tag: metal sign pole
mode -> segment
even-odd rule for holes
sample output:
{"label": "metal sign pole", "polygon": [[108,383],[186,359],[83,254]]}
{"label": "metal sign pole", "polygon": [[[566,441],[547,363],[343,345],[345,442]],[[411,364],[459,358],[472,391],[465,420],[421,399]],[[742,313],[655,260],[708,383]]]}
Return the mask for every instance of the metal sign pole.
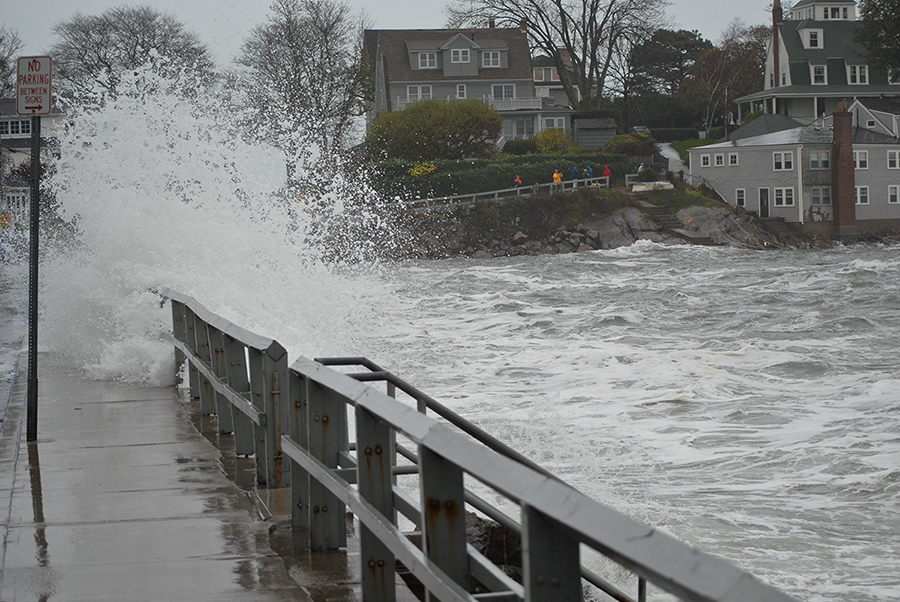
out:
{"label": "metal sign pole", "polygon": [[28,321],[29,327],[27,402],[27,427],[26,431],[27,441],[32,442],[37,440],[38,391],[38,286],[40,204],[40,178],[41,174],[40,145],[41,116],[31,116],[32,142],[32,185],[30,211],[30,253]]}

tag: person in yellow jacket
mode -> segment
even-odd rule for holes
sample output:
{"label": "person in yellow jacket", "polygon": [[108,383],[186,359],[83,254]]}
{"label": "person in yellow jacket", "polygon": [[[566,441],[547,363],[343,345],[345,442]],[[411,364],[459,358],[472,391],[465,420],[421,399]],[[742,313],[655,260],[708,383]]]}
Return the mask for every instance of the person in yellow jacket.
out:
{"label": "person in yellow jacket", "polygon": [[557,169],[553,175],[553,189],[562,188],[562,180],[563,176],[562,172]]}

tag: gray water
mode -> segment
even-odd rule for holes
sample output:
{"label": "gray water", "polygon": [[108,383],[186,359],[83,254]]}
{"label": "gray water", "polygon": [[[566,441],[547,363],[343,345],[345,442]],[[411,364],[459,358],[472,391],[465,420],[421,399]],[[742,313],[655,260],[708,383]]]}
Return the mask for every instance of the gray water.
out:
{"label": "gray water", "polygon": [[693,247],[664,247],[647,243],[614,251],[485,261],[458,260],[407,264],[384,276],[393,287],[368,353],[596,498],[701,548],[724,557],[803,600],[900,600],[900,376],[897,347],[900,335],[900,247],[869,246],[820,251],[754,252]]}

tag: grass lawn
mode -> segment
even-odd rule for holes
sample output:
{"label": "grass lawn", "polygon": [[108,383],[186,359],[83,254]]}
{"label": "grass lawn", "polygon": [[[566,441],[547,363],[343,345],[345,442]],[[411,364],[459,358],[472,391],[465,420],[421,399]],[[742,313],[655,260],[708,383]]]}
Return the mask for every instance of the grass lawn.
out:
{"label": "grass lawn", "polygon": [[704,139],[702,140],[697,139],[693,140],[685,140],[671,143],[672,148],[679,152],[682,160],[686,163],[688,162],[689,154],[689,150],[696,147],[708,145],[716,143],[717,139]]}

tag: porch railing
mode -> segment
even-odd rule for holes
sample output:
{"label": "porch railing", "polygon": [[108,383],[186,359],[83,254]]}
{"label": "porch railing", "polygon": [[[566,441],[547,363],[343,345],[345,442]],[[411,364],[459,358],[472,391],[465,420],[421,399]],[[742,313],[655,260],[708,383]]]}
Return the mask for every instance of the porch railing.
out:
{"label": "porch railing", "polygon": [[[310,359],[299,357],[289,368],[284,348],[274,340],[253,334],[208,311],[193,298],[165,289],[160,294],[171,302],[176,360],[187,364],[191,394],[199,397],[203,411],[217,415],[220,433],[234,432],[235,453],[255,456],[259,482],[270,487],[291,487],[292,527],[306,532],[311,550],[335,549],[347,545],[346,514],[348,508],[360,522],[360,554],[363,600],[374,602],[395,600],[395,563],[398,559],[422,584],[430,599],[445,602],[503,601],[581,602],[584,583],[591,583],[616,601],[644,601],[647,582],[686,601],[787,602],[793,599],[722,560],[702,552],[591,499],[412,386],[364,358]],[[471,508],[522,534],[522,583],[515,581],[466,542],[465,515]],[[581,547],[591,549],[637,575],[637,591],[630,595],[581,566]],[[518,517],[505,514],[466,486],[472,482],[518,510]],[[414,533],[401,531],[398,515],[403,515]],[[368,383],[383,383],[384,392]],[[357,365],[363,371],[345,373]]]}

